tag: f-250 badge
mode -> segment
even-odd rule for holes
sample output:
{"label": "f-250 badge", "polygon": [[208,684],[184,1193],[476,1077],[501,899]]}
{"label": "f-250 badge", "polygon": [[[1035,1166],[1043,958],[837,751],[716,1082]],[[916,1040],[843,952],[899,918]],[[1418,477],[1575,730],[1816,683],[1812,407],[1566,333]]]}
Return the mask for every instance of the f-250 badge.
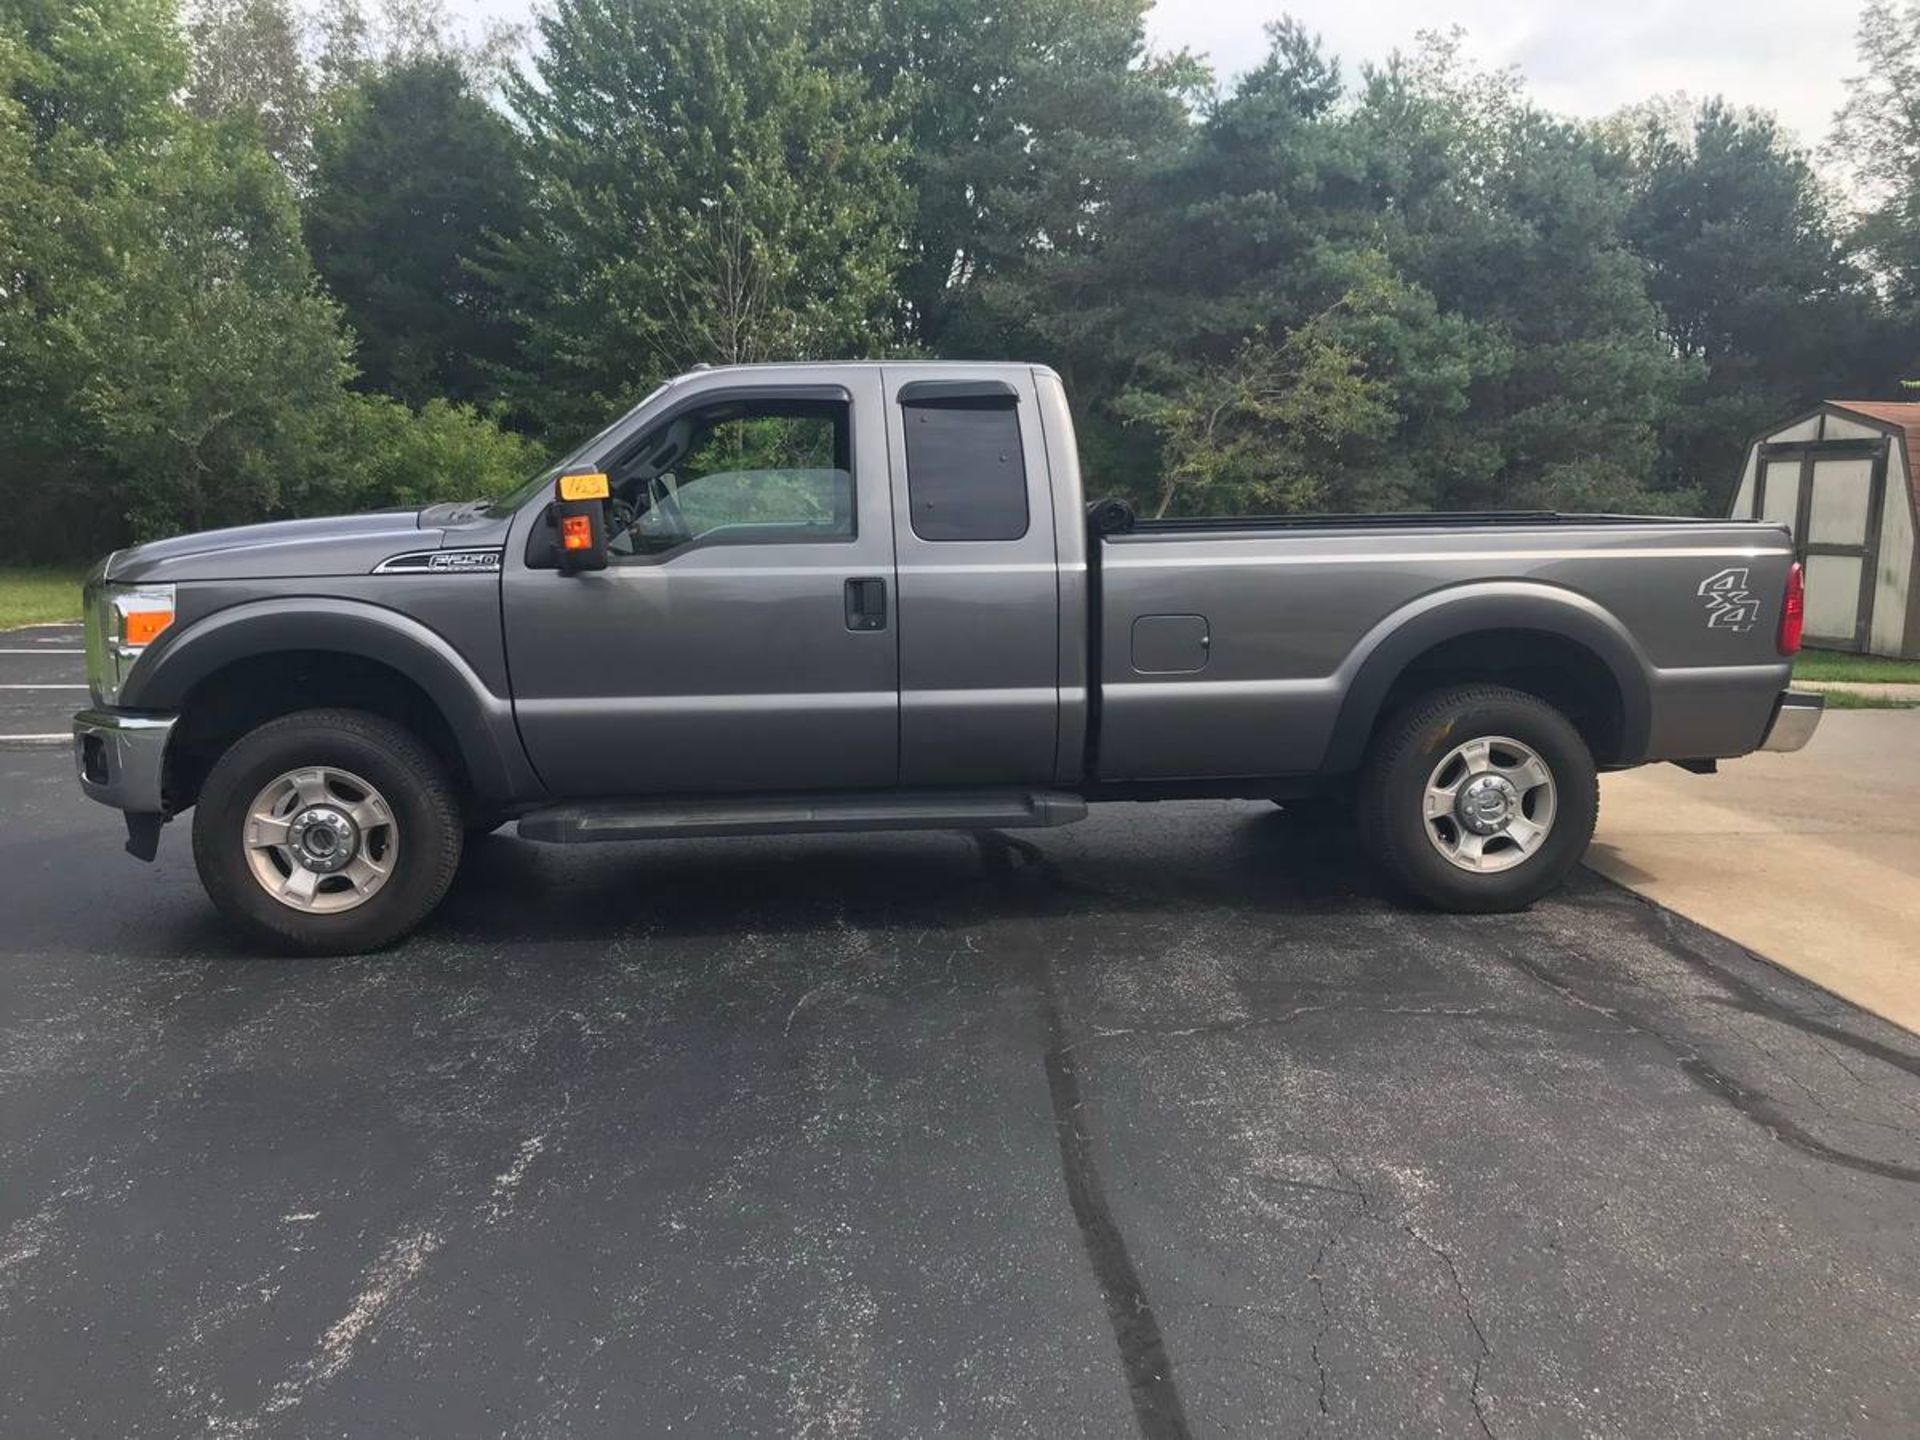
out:
{"label": "f-250 badge", "polygon": [[1708,627],[1744,632],[1750,630],[1759,619],[1760,605],[1749,590],[1749,569],[1742,567],[1722,570],[1701,582],[1697,591],[1706,604],[1708,612]]}

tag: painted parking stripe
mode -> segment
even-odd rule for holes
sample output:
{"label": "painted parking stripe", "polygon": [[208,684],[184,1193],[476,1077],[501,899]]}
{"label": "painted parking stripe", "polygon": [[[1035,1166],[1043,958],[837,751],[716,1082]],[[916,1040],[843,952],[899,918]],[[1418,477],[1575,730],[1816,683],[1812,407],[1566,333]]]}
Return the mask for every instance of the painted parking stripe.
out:
{"label": "painted parking stripe", "polygon": [[11,743],[40,744],[69,743],[73,738],[70,732],[13,735],[0,735],[0,744]]}
{"label": "painted parking stripe", "polygon": [[83,683],[50,684],[0,684],[0,691],[20,691],[57,690],[66,691],[85,690],[89,687]]}
{"label": "painted parking stripe", "polygon": [[84,655],[84,649],[72,648],[60,649],[0,648],[0,654],[23,655]]}

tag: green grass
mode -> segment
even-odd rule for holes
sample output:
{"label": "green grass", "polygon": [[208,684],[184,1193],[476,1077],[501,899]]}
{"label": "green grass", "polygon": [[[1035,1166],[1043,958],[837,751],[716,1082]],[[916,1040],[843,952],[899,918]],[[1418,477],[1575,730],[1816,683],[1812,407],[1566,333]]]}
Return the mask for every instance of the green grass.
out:
{"label": "green grass", "polygon": [[1920,660],[1906,660],[1819,650],[1805,650],[1796,658],[1793,677],[1802,680],[1873,683],[1920,683]]}
{"label": "green grass", "polygon": [[80,585],[85,571],[76,569],[0,567],[0,629],[40,623],[78,621],[81,613]]}

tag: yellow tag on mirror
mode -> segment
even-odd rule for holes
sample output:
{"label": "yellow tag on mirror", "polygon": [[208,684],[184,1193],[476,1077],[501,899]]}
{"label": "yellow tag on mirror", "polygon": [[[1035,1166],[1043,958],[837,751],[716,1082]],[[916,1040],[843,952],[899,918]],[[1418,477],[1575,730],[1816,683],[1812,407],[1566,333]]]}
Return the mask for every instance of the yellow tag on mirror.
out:
{"label": "yellow tag on mirror", "polygon": [[569,502],[603,500],[610,498],[610,478],[604,473],[562,474],[557,480],[557,496],[559,500]]}

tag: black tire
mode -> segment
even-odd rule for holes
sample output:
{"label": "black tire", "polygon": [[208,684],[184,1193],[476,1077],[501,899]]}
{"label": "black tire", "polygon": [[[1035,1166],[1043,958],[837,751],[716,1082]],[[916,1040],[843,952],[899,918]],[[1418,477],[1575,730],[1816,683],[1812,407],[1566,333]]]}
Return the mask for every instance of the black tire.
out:
{"label": "black tire", "polygon": [[[1523,909],[1559,885],[1584,856],[1598,815],[1598,788],[1595,764],[1583,738],[1563,714],[1534,695],[1499,686],[1475,684],[1428,692],[1387,718],[1373,740],[1360,778],[1357,817],[1361,846],[1398,886],[1442,910],[1464,913],[1497,913]],[[1429,778],[1454,748],[1469,740],[1498,736],[1529,746],[1553,778],[1553,819],[1537,850],[1506,869],[1485,873],[1459,868],[1430,838],[1424,806]]]}
{"label": "black tire", "polygon": [[[403,727],[377,715],[348,709],[314,709],[274,719],[241,737],[216,762],[199,791],[193,826],[194,859],[205,890],[220,911],[276,950],[309,955],[348,955],[379,949],[409,932],[431,912],[446,893],[462,854],[462,810],[442,764],[423,743]],[[364,778],[387,802],[399,839],[391,872],[379,889],[355,908],[331,914],[304,913],[269,895],[249,865],[245,834],[247,807],[274,778],[305,766],[333,766]]]}

